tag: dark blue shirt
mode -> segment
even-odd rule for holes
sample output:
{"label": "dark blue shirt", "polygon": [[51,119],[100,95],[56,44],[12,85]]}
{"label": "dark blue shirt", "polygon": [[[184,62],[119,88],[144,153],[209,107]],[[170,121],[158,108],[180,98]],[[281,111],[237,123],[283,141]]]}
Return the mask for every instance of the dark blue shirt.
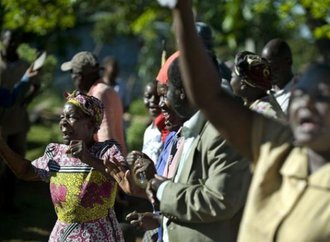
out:
{"label": "dark blue shirt", "polygon": [[16,103],[22,101],[22,100],[24,97],[24,95],[28,89],[30,84],[28,75],[27,77],[25,74],[20,81],[21,82],[16,83],[12,91],[10,89],[4,88],[0,88],[0,107],[2,107],[6,108],[10,107]]}

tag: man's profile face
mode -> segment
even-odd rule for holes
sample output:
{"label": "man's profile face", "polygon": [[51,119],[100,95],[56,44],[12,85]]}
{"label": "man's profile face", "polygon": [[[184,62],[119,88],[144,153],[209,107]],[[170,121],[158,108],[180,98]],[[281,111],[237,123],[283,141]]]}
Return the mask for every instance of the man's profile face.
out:
{"label": "man's profile face", "polygon": [[71,72],[71,78],[74,84],[75,88],[77,88],[79,90],[83,90],[82,85],[82,74],[81,72],[74,69],[72,69]]}
{"label": "man's profile face", "polygon": [[170,97],[169,99],[169,89],[167,85],[163,84],[158,84],[157,88],[157,92],[160,98],[159,105],[161,111],[164,116],[165,120],[165,124],[167,128],[171,131],[175,130],[182,125],[183,122],[181,118],[178,116],[173,108],[172,98]]}

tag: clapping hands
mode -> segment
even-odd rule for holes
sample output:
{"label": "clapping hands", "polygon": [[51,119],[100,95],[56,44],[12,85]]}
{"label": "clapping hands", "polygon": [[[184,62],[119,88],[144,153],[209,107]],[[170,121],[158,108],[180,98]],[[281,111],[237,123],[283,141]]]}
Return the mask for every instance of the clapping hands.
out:
{"label": "clapping hands", "polygon": [[130,224],[136,225],[144,229],[145,230],[151,230],[156,228],[159,227],[160,223],[160,215],[149,212],[139,213],[135,211],[131,213],[130,213],[126,216],[126,220],[130,222]]}
{"label": "clapping hands", "polygon": [[153,161],[145,154],[139,151],[133,151],[128,154],[127,159],[127,163],[129,164],[132,171],[137,184],[141,186],[142,188],[146,188],[147,181],[151,179],[155,176],[156,172],[156,170]]}
{"label": "clapping hands", "polygon": [[106,166],[105,172],[113,177],[120,187],[126,194],[133,195],[139,197],[146,197],[146,195],[145,190],[136,185],[133,175],[130,169],[124,164],[120,162],[114,157],[113,156],[111,160],[105,160],[104,162],[105,168]]}

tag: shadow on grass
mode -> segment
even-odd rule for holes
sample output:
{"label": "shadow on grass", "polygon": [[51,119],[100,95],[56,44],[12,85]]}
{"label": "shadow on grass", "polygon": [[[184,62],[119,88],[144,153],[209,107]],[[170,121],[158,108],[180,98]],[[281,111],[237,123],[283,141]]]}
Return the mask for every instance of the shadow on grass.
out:
{"label": "shadow on grass", "polygon": [[48,241],[49,235],[56,220],[56,217],[48,189],[48,184],[41,182],[26,182],[18,181],[17,186],[15,204],[18,211],[13,212],[3,211],[0,212],[0,241],[5,242],[17,242],[30,241],[39,242]]}

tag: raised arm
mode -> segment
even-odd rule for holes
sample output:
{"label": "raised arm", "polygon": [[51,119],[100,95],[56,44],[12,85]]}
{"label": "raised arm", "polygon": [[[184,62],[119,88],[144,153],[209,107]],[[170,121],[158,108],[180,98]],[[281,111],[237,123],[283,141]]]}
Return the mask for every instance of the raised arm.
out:
{"label": "raised arm", "polygon": [[[33,71],[33,69],[31,65],[26,71],[25,73],[19,82],[15,84],[12,94],[12,105],[15,103],[20,103],[24,102],[26,98],[29,98],[30,95],[35,95],[35,93],[29,93],[29,92],[31,85],[35,85],[32,82],[33,79],[37,77],[38,73],[38,71]],[[35,88],[33,88],[33,91],[35,91]],[[28,97],[25,96],[28,94]]]}
{"label": "raised arm", "polygon": [[189,99],[200,108],[207,118],[225,138],[244,154],[248,158],[252,159],[251,142],[251,132],[253,115],[255,114],[243,106],[228,95],[221,89],[217,72],[215,68],[204,49],[201,41],[196,32],[193,16],[191,0],[179,0],[177,5],[173,10],[173,15],[176,28],[176,34],[178,41],[179,50],[181,51],[180,63],[181,71],[183,75],[183,80]]}
{"label": "raised arm", "polygon": [[25,159],[19,155],[12,151],[2,138],[0,136],[0,155],[3,159],[6,164],[13,172],[16,176],[20,179],[31,181],[35,181],[40,180],[40,179],[34,169],[29,160]]}

